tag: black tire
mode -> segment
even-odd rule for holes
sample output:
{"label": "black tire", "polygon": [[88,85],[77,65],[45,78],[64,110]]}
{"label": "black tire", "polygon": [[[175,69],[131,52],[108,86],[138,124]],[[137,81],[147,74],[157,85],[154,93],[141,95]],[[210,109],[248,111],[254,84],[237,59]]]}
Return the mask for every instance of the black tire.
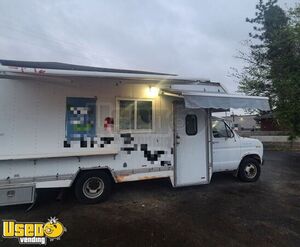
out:
{"label": "black tire", "polygon": [[250,157],[248,158],[244,158],[239,167],[238,173],[238,177],[241,181],[246,182],[254,182],[258,180],[260,176],[261,171],[260,162],[256,159]]}
{"label": "black tire", "polygon": [[112,180],[110,176],[109,176],[107,172],[98,170],[93,170],[95,171],[88,171],[81,173],[75,182],[74,190],[75,188],[75,195],[77,199],[80,203],[89,204],[93,204],[105,201],[109,196],[111,192],[112,186]]}

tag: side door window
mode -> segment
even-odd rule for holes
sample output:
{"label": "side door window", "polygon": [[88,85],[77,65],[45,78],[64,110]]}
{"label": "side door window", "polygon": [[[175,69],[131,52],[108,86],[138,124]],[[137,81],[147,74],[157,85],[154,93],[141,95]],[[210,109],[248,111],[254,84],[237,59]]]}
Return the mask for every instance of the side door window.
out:
{"label": "side door window", "polygon": [[220,120],[213,120],[212,123],[212,127],[213,137],[216,138],[229,138],[233,137],[233,134],[230,128],[226,125],[224,121]]}
{"label": "side door window", "polygon": [[188,114],[185,119],[186,125],[185,123],[186,127],[186,134],[190,136],[196,135],[198,131],[197,126],[198,125],[197,122],[197,116],[194,114]]}

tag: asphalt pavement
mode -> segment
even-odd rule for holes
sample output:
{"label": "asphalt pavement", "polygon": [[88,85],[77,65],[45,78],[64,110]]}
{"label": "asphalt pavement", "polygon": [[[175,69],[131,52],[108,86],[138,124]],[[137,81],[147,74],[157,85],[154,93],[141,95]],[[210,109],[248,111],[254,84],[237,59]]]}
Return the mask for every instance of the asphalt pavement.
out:
{"label": "asphalt pavement", "polygon": [[[112,246],[181,246],[223,246],[282,246],[292,247],[300,246],[300,153],[267,151],[265,155],[265,163],[262,169],[261,179],[254,183],[243,183],[229,173],[214,174],[209,185],[196,186],[177,189],[173,188],[168,180],[156,180],[126,183],[116,185],[109,200],[105,203],[93,205],[82,205],[76,202],[71,190],[66,190],[62,198],[57,200],[58,190],[40,190],[37,203],[30,211],[26,212],[28,205],[10,206],[0,208],[0,219],[14,219],[18,221],[24,221],[43,222],[52,216],[58,217],[68,231],[58,240],[48,242],[47,246],[86,246],[95,246],[99,247]],[[17,240],[0,238],[0,246],[18,246]]]}

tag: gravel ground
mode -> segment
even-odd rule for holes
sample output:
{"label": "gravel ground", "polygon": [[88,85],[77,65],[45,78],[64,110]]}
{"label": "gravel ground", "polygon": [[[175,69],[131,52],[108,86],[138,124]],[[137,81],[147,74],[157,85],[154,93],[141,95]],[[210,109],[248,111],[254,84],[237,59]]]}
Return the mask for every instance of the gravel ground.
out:
{"label": "gravel ground", "polygon": [[[119,184],[115,186],[114,191],[108,202],[95,205],[81,205],[74,200],[72,192],[68,189],[61,200],[56,200],[57,190],[41,190],[37,204],[31,211],[26,212],[28,205],[14,206],[0,208],[0,219],[15,219],[19,221],[45,221],[51,216],[57,216],[66,227],[67,231],[59,241],[48,242],[48,246],[95,246],[99,247],[108,246],[190,246],[289,246],[300,246],[300,153],[278,152],[267,151],[265,155],[265,163],[260,180],[255,183],[244,183],[240,182],[230,174],[226,173],[213,174],[211,184],[177,189],[173,189],[168,180],[157,180]],[[0,246],[18,246],[17,240],[0,238]]]}

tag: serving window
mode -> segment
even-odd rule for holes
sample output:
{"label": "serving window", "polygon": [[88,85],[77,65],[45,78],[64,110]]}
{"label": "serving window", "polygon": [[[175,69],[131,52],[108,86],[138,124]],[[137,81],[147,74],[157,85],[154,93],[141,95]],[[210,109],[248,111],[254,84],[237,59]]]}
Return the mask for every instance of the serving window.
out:
{"label": "serving window", "polygon": [[127,99],[117,99],[118,109],[117,114],[119,130],[128,130],[145,131],[149,131],[153,130],[153,100]]}

